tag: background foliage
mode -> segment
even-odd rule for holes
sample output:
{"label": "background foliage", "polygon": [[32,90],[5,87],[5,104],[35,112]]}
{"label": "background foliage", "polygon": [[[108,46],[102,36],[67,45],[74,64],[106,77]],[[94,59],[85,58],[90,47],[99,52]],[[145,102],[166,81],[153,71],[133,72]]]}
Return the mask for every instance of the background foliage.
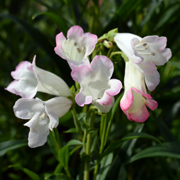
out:
{"label": "background foliage", "polygon": [[[180,25],[179,21],[180,15],[180,0],[132,0],[85,0],[81,1],[69,0],[26,0],[22,1],[16,0],[0,0],[0,93],[0,158],[0,179],[11,179],[15,180],[28,179],[35,179],[47,177],[55,171],[60,173],[62,168],[58,166],[58,162],[52,154],[48,145],[34,149],[30,149],[27,145],[27,137],[29,129],[23,126],[25,121],[15,118],[12,107],[18,98],[3,89],[12,81],[10,74],[19,62],[25,60],[32,61],[34,54],[37,54],[37,65],[42,68],[50,71],[60,76],[72,87],[73,82],[70,76],[70,69],[65,61],[58,57],[54,52],[56,34],[62,31],[65,35],[69,28],[75,24],[79,25],[87,32],[96,33],[99,37],[113,28],[118,28],[119,32],[130,32],[143,37],[149,35],[153,35],[166,36],[168,40],[167,45],[172,51],[172,57],[168,63],[158,69],[161,75],[161,81],[157,88],[151,93],[152,97],[158,102],[159,106],[154,112],[150,112],[150,116],[144,125],[129,121],[118,106],[113,120],[113,124],[108,144],[115,142],[121,138],[133,132],[143,132],[154,136],[165,144],[166,150],[155,141],[148,139],[135,139],[124,142],[102,160],[101,169],[103,173],[99,174],[99,179],[130,180],[154,179],[155,180],[175,180],[180,179],[180,135],[179,131],[180,127],[180,53]],[[71,114],[69,113],[61,118],[58,128],[60,135],[60,139],[64,145],[71,139],[76,137],[76,133],[63,133],[68,129],[74,127]],[[75,178],[80,171],[79,180],[81,178],[83,167],[83,160],[76,151],[70,158],[69,162],[70,170]],[[124,62],[119,60],[120,56],[115,58],[115,76],[123,82],[124,70]],[[40,94],[40,97],[44,100],[50,99],[50,95]],[[99,127],[98,118],[95,126]],[[65,179],[63,176],[58,179]],[[95,147],[92,151],[95,153]]]}

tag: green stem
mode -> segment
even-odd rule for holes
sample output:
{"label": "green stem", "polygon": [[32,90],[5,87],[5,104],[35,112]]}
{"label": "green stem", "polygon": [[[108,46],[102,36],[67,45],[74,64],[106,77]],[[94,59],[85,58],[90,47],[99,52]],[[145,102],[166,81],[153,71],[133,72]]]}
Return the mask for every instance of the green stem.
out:
{"label": "green stem", "polygon": [[72,112],[73,117],[75,126],[78,131],[79,134],[82,138],[83,136],[83,134],[79,123],[78,120],[77,114],[75,108],[72,108],[71,112]]}
{"label": "green stem", "polygon": [[53,140],[57,153],[58,153],[61,148],[59,143],[58,145],[54,132],[54,131],[50,131],[50,135]]}
{"label": "green stem", "polygon": [[72,5],[70,7],[72,15],[73,21],[74,21],[74,25],[76,25],[76,17],[74,13],[74,11]]}
{"label": "green stem", "polygon": [[107,37],[108,36],[105,35],[101,36],[99,39],[98,37],[98,42],[102,42],[100,41],[103,40],[107,38]]}
{"label": "green stem", "polygon": [[120,54],[118,55],[122,55],[122,52],[118,51],[119,52],[115,52],[111,53],[110,57],[109,57],[111,60],[112,56]]}
{"label": "green stem", "polygon": [[67,176],[71,177],[70,170],[69,172],[69,167],[65,167],[65,169]]}
{"label": "green stem", "polygon": [[[86,149],[85,153],[86,151],[86,155],[90,156],[91,145],[92,141],[92,134],[90,133],[88,133],[87,138],[87,142],[86,147],[85,151]],[[89,172],[90,174],[89,170],[90,164],[90,160],[88,159],[85,163],[84,178],[84,180],[89,180]],[[91,117],[90,124],[90,129],[92,129],[94,127],[95,113],[93,110]]]}
{"label": "green stem", "polygon": [[102,114],[101,124],[102,122],[101,129],[102,127],[101,132],[102,130],[101,135],[101,142],[100,151],[100,155],[103,151],[103,149],[105,145],[105,139],[106,133],[107,119],[107,114],[103,115]]}

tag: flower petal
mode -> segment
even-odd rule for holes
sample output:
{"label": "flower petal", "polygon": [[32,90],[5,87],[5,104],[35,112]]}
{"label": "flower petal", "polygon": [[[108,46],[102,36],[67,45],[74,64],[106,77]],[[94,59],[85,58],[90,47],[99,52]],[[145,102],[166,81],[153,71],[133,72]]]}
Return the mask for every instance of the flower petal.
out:
{"label": "flower petal", "polygon": [[110,79],[108,83],[108,84],[110,87],[111,88],[106,90],[106,91],[109,95],[113,96],[117,95],[120,91],[122,87],[122,85],[121,81],[120,81],[116,79]]}
{"label": "flower petal", "polygon": [[96,102],[97,102],[101,105],[106,105],[107,106],[111,104],[113,99],[113,97],[111,96],[105,91],[101,99],[97,99]]}
{"label": "flower petal", "polygon": [[39,68],[34,64],[34,69],[37,75],[39,83],[38,86],[38,90],[39,92],[43,92],[54,95],[59,96],[66,96],[64,97],[72,96],[71,92],[70,92],[69,88],[65,82],[59,77],[56,75],[52,73]]}
{"label": "flower petal", "polygon": [[35,99],[28,99],[20,98],[22,99],[18,99],[13,107],[14,111],[16,117],[23,119],[29,119],[33,117],[34,115],[39,114],[44,110],[44,107],[43,103]]}
{"label": "flower petal", "polygon": [[97,75],[98,74],[99,79],[109,80],[111,77],[113,73],[114,69],[114,68],[113,64],[111,60],[105,56],[101,55],[97,56],[94,57],[92,62],[91,63],[91,69],[95,74],[96,72],[96,77]]}
{"label": "flower petal", "polygon": [[35,131],[30,129],[29,135],[28,138],[28,146],[32,148],[34,148],[44,145],[46,143],[48,134],[49,134],[48,124],[47,124],[43,126],[38,125],[40,126],[36,127],[38,130],[39,131]]}
{"label": "flower petal", "polygon": [[131,44],[131,40],[134,38],[136,38],[141,41],[142,38],[136,35],[129,33],[117,33],[115,37],[114,36],[114,40],[119,48],[120,48],[129,59],[132,59],[133,57],[133,53]]}
{"label": "flower petal", "polygon": [[82,28],[80,26],[74,25],[76,26],[72,26],[68,31],[67,34],[67,38],[71,40],[73,39],[77,39],[76,40],[82,37],[83,33],[84,33]]}
{"label": "flower petal", "polygon": [[69,99],[65,97],[56,97],[54,98],[53,98],[49,100],[44,102],[45,104],[45,110],[48,116],[51,113],[53,113],[57,115],[59,119],[61,117],[68,112],[72,105],[72,101]]}
{"label": "flower petal", "polygon": [[63,43],[66,39],[62,32],[56,35],[56,46],[57,46]]}
{"label": "flower petal", "polygon": [[26,71],[27,71],[27,67],[29,66],[33,66],[32,65],[30,62],[26,61],[23,61],[19,63],[16,67],[15,71],[13,71],[12,70],[11,75],[15,80],[19,80],[20,79],[22,74]]}
{"label": "flower petal", "polygon": [[159,83],[160,81],[160,75],[158,71],[155,71],[153,75],[145,75],[145,81],[147,86],[149,90],[149,91],[153,91]]}
{"label": "flower petal", "polygon": [[86,104],[90,104],[92,101],[92,96],[84,96],[83,93],[79,92],[75,97],[75,100],[78,105],[82,107]]}
{"label": "flower petal", "polygon": [[83,47],[85,47],[86,51],[86,56],[89,56],[93,51],[97,42],[97,36],[93,34],[89,33],[85,33],[83,37],[81,42]]}

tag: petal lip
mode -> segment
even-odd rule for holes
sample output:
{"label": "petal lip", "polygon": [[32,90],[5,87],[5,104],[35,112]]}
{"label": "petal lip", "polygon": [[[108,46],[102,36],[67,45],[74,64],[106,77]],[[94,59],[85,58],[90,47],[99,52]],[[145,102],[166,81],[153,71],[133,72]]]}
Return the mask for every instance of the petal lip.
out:
{"label": "petal lip", "polygon": [[15,71],[13,71],[12,70],[11,75],[15,80],[19,80],[24,71],[26,70],[28,66],[32,66],[32,64],[28,61],[23,61],[19,63],[16,67]]}
{"label": "petal lip", "polygon": [[84,96],[81,92],[81,90],[77,95],[76,93],[75,99],[76,103],[80,106],[82,107],[86,104],[88,104],[92,103],[92,96]]}
{"label": "petal lip", "polygon": [[106,91],[109,95],[114,96],[120,93],[120,92],[122,88],[122,84],[120,80],[114,79],[110,79],[109,83],[108,84],[110,85],[110,89],[107,89]]}
{"label": "petal lip", "polygon": [[84,32],[82,28],[80,26],[76,25],[72,26],[68,31],[67,34],[67,38],[71,40],[72,39],[76,39],[81,38]]}
{"label": "petal lip", "polygon": [[57,46],[63,43],[66,39],[63,33],[61,31],[60,33],[56,35],[56,46]]}

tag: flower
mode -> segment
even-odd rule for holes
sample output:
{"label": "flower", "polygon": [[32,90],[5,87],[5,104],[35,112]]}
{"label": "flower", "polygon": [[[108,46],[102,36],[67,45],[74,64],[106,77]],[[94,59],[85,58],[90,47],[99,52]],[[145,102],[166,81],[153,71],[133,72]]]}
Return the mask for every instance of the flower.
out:
{"label": "flower", "polygon": [[79,106],[84,106],[85,104],[89,104],[91,103],[98,107],[101,111],[101,112],[105,113],[109,111],[113,104],[113,96],[117,95],[120,91],[122,87],[122,85],[120,81],[116,79],[110,79],[113,73],[114,69],[113,62],[105,56],[95,56],[91,63],[89,67],[84,65],[83,65],[75,69],[71,72],[71,75],[74,80],[80,84],[81,88],[78,94],[77,94],[75,98],[76,102]]}
{"label": "flower", "polygon": [[67,40],[65,37],[62,32],[56,35],[56,42],[55,53],[65,60],[67,60],[72,70],[77,67],[81,65],[89,65],[89,61],[88,57],[93,51],[97,42],[97,36],[93,34],[89,33],[84,33],[82,28],[79,26],[73,26],[68,30],[67,35]]}
{"label": "flower", "polygon": [[68,112],[72,104],[72,101],[64,97],[56,97],[47,101],[43,101],[37,98],[35,99],[28,99],[22,98],[16,101],[16,102],[13,108],[14,108],[14,112],[16,116],[17,117],[23,119],[31,119],[26,123],[24,125],[29,127],[30,129],[28,140],[28,143],[29,147],[33,148],[44,145],[47,140],[47,137],[49,133],[49,130],[53,131],[53,128],[56,128],[59,122],[59,117],[61,117]]}
{"label": "flower", "polygon": [[16,70],[11,72],[11,75],[15,80],[10,83],[6,89],[5,87],[6,90],[12,93],[20,96],[24,98],[32,98],[36,95],[37,91],[46,93],[58,96],[63,96],[65,97],[72,96],[68,86],[67,85],[61,78],[52,73],[39,68],[35,65],[35,61],[36,57],[35,55],[32,63],[25,61],[20,62],[16,68]]}
{"label": "flower", "polygon": [[131,61],[128,62],[126,62],[125,74],[124,81],[125,91],[123,96],[120,102],[120,106],[123,111],[126,115],[129,120],[139,122],[144,122],[149,117],[149,113],[147,109],[148,106],[151,110],[155,110],[157,108],[158,104],[156,101],[152,100],[152,97],[148,94],[147,93],[144,81],[144,77],[138,70]]}
{"label": "flower", "polygon": [[150,36],[149,36],[142,38],[136,35],[128,33],[117,33],[115,37],[114,36],[114,40],[119,48],[122,50],[129,59],[129,60],[133,62],[136,67],[145,77],[145,81],[147,86],[150,91],[154,90],[157,85],[158,85],[160,80],[160,76],[155,65],[164,65],[171,57],[171,51],[169,48],[165,48],[166,46],[167,41],[166,37]]}

